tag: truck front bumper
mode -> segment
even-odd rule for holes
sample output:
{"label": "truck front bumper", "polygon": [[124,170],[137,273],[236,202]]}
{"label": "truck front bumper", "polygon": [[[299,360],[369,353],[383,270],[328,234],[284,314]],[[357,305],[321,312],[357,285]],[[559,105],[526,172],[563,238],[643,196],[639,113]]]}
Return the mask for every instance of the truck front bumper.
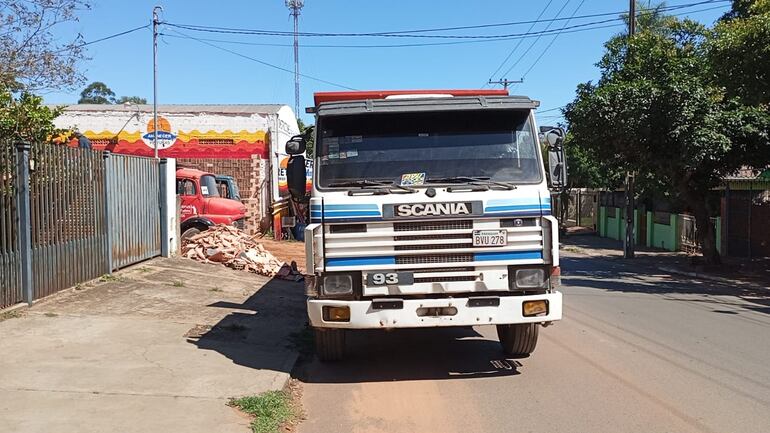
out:
{"label": "truck front bumper", "polygon": [[[487,297],[459,297],[436,299],[394,299],[351,301],[309,298],[307,302],[308,313],[312,327],[359,329],[439,327],[489,325],[546,322],[560,320],[562,316],[562,294],[558,292],[538,295]],[[548,304],[548,314],[527,318],[523,314],[523,302],[536,300],[546,300]],[[350,320],[345,322],[324,320],[323,309],[325,307],[348,307],[350,311]],[[424,315],[426,310],[432,311],[441,309],[456,310],[453,315]],[[499,305],[476,306],[480,299],[499,299]],[[375,302],[387,301],[397,304],[384,309],[375,308]],[[396,308],[400,300],[403,307]]]}

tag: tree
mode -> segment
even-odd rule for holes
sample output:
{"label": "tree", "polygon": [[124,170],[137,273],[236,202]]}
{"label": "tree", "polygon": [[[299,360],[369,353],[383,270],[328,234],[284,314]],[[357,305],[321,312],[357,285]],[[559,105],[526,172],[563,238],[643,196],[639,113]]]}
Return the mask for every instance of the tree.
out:
{"label": "tree", "polygon": [[680,21],[672,18],[656,31],[642,31],[630,39],[626,36],[616,36],[605,44],[606,51],[599,64],[601,77],[597,83],[584,83],[578,87],[576,99],[564,109],[573,142],[599,156],[602,164],[620,171],[635,171],[650,184],[665,187],[668,193],[682,200],[695,215],[702,251],[708,264],[718,264],[720,260],[710,216],[713,211],[707,198],[711,189],[719,185],[722,178],[748,163],[765,165],[770,162],[770,115],[762,107],[746,107],[734,99],[727,98],[719,85],[715,84],[709,71],[705,49],[706,28],[689,20]]}
{"label": "tree", "polygon": [[35,144],[48,141],[57,131],[53,123],[54,118],[61,114],[63,108],[52,108],[43,104],[42,98],[23,91],[17,97],[9,88],[4,88],[0,84],[0,130],[1,146],[12,146],[15,141],[23,141]]}
{"label": "tree", "polygon": [[[314,155],[314,134],[310,134],[307,138],[306,145],[306,154],[308,158],[312,159]],[[304,134],[308,129],[314,125],[305,125],[303,121],[299,118],[297,118],[298,126],[301,134]]]}
{"label": "tree", "polygon": [[89,8],[89,0],[50,0],[40,1],[18,0],[0,0],[0,23],[2,30],[0,38],[0,83],[6,89],[17,91],[24,90],[34,92],[43,90],[62,89],[71,89],[83,82],[83,76],[78,70],[78,64],[86,58],[81,35],[65,41],[54,35],[53,30],[63,24],[78,21],[76,13],[80,10]]}
{"label": "tree", "polygon": [[96,81],[89,84],[81,93],[81,97],[78,101],[79,104],[111,104],[115,103],[115,94],[105,83]]}
{"label": "tree", "polygon": [[136,96],[121,96],[121,97],[116,100],[115,99],[115,104],[147,104],[147,99]]}
{"label": "tree", "polygon": [[740,98],[742,102],[749,105],[770,104],[770,0],[734,0],[732,11],[724,16],[716,25],[709,37],[707,48],[709,63],[717,81],[725,87],[728,95]]}
{"label": "tree", "polygon": [[136,96],[121,96],[120,98],[116,98],[115,94],[105,83],[96,81],[89,84],[81,93],[81,97],[78,101],[79,104],[147,104],[147,99]]}

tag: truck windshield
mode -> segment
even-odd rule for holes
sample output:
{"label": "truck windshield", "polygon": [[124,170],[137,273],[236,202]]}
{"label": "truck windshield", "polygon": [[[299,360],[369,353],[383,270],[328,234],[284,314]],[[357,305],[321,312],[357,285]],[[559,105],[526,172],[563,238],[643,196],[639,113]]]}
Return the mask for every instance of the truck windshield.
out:
{"label": "truck windshield", "polygon": [[317,147],[318,179],[320,187],[332,187],[365,179],[385,183],[402,183],[402,178],[419,180],[415,183],[429,182],[433,184],[456,183],[463,178],[482,178],[499,182],[522,183],[537,183],[542,177],[539,160],[539,151],[529,118],[529,110],[487,110],[404,113],[368,113],[352,115],[321,117],[318,122],[318,135],[320,142]]}
{"label": "truck windshield", "polygon": [[211,175],[203,175],[200,180],[201,188],[201,195],[205,197],[219,197],[219,194],[216,182],[215,177]]}

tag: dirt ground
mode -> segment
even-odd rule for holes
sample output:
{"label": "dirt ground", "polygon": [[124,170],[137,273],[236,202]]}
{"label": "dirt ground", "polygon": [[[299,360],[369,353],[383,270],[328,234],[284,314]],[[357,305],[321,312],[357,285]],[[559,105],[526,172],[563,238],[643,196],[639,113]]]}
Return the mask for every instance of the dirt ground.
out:
{"label": "dirt ground", "polygon": [[276,241],[267,237],[263,238],[255,237],[256,241],[260,243],[277,258],[288,263],[296,261],[299,270],[304,273],[306,269],[305,250],[305,245],[303,242],[293,241]]}

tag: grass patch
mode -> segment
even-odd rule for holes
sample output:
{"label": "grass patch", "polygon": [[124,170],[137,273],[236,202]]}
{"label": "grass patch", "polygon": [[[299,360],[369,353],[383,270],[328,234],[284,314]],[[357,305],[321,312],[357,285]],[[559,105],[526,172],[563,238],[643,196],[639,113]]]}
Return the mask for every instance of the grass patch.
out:
{"label": "grass patch", "polygon": [[99,281],[104,282],[123,281],[123,278],[115,275],[109,274],[103,274],[99,279]]}
{"label": "grass patch", "polygon": [[175,281],[172,284],[173,287],[185,287],[185,283],[183,281],[179,280]]}
{"label": "grass patch", "polygon": [[143,267],[139,268],[139,270],[141,273],[146,273],[151,272],[151,269],[146,267]]}
{"label": "grass patch", "polygon": [[10,319],[18,318],[22,317],[22,313],[18,310],[13,310],[0,314],[0,322]]}
{"label": "grass patch", "polygon": [[209,291],[214,292],[220,292],[224,291],[220,288],[218,287],[214,287],[210,289],[209,290]]}
{"label": "grass patch", "polygon": [[229,405],[237,408],[255,418],[250,425],[254,433],[279,433],[282,424],[295,420],[298,416],[294,407],[293,407],[290,395],[283,391],[269,391],[256,396],[248,396],[230,400]]}
{"label": "grass patch", "polygon": [[58,315],[58,314],[50,312],[46,312],[45,314],[44,312],[44,316],[49,317],[57,317]]}

